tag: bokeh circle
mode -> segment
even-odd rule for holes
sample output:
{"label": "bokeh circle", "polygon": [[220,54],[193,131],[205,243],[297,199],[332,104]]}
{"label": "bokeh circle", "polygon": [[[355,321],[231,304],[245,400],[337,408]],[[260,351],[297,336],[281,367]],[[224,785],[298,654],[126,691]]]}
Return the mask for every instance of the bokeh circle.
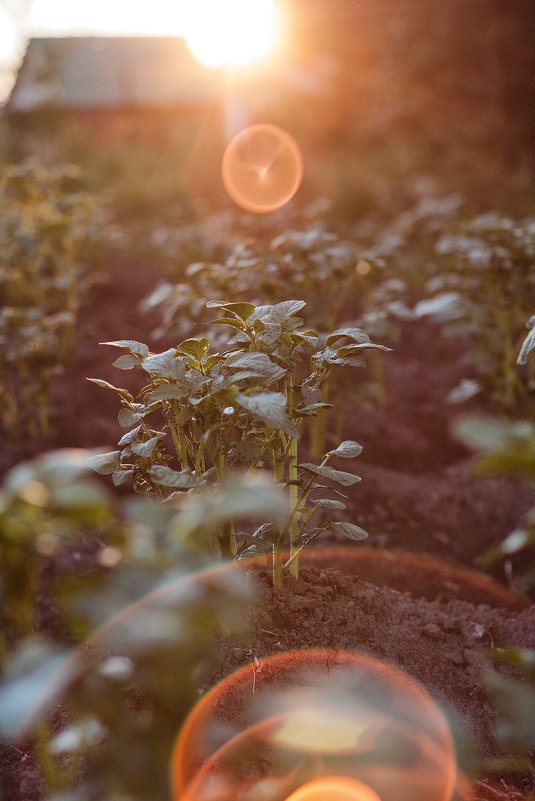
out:
{"label": "bokeh circle", "polygon": [[236,135],[227,146],[222,161],[222,178],[226,191],[235,203],[245,210],[257,213],[267,213],[275,211],[290,201],[297,191],[303,178],[303,159],[299,146],[290,134],[278,126],[266,123],[260,123],[248,127]]}

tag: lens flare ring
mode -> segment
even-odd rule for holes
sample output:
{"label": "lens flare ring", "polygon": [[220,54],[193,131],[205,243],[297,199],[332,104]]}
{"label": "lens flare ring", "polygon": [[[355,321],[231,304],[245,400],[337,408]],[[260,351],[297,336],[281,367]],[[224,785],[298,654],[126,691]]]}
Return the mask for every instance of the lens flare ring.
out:
{"label": "lens flare ring", "polygon": [[260,123],[248,127],[237,134],[229,143],[224,153],[222,163],[222,178],[226,191],[235,203],[245,210],[257,213],[270,213],[282,207],[294,197],[302,181],[304,171],[302,154],[295,140],[288,132],[273,124]]}

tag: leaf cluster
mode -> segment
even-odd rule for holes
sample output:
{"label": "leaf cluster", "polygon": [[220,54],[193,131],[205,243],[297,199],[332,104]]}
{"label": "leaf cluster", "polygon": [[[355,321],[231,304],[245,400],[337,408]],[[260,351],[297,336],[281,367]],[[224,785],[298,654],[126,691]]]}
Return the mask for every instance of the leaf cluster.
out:
{"label": "leaf cluster", "polygon": [[324,478],[346,487],[360,479],[326,465],[331,458],[354,458],[361,447],[350,442],[324,454],[321,465],[298,464],[297,442],[303,422],[327,406],[322,400],[322,384],[327,381],[333,369],[362,366],[365,350],[386,348],[376,344],[359,328],[342,328],[331,333],[321,342],[317,331],[306,328],[298,314],[306,304],[301,299],[259,306],[246,302],[209,301],[207,305],[222,314],[211,323],[230,331],[224,348],[212,353],[208,337],[190,338],[161,353],[152,354],[144,343],[127,340],[105,343],[125,351],[113,364],[121,370],[139,369],[149,378],[137,396],[99,379],[88,379],[116,393],[121,401],[118,423],[128,431],[119,440],[117,450],[95,457],[92,464],[99,473],[110,474],[115,485],[125,485],[169,503],[207,487],[221,484],[234,471],[256,472],[271,469],[275,482],[288,488],[289,512],[287,523],[278,529],[261,525],[248,534],[225,527],[211,543],[214,551],[226,557],[248,555],[272,548],[278,559],[289,539],[292,562],[303,545],[329,527],[337,525],[342,533],[356,539],[365,535],[357,528],[328,521],[313,529],[308,524],[315,511],[330,504],[309,502],[310,492],[323,487]]}

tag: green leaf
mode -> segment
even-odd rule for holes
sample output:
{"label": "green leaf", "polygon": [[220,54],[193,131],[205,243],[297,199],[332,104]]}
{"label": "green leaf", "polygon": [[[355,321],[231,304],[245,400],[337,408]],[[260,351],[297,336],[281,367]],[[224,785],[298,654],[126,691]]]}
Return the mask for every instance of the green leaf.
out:
{"label": "green leaf", "polygon": [[233,379],[237,381],[246,377],[255,376],[262,379],[264,383],[269,384],[274,382],[280,379],[286,375],[286,370],[272,361],[267,354],[259,352],[253,352],[249,353],[240,353],[231,355],[226,361],[227,365],[232,368],[241,368],[246,371],[242,374],[236,374]]}
{"label": "green leaf", "polygon": [[307,416],[314,415],[319,409],[324,408],[333,408],[333,404],[325,403],[321,402],[319,403],[311,404],[307,406],[300,406],[294,409],[295,413],[301,416]]}
{"label": "green leaf", "polygon": [[104,388],[110,389],[118,393],[122,397],[128,401],[133,402],[133,397],[129,391],[123,388],[119,388],[104,380],[96,378],[87,378],[87,380],[98,385]]}
{"label": "green leaf", "polygon": [[85,513],[102,508],[107,502],[107,496],[104,488],[96,483],[78,481],[78,482],[54,488],[51,499],[51,504],[58,510],[68,512],[79,519],[89,519]]}
{"label": "green leaf", "polygon": [[57,691],[57,678],[61,669],[65,669],[69,655],[67,652],[61,653],[41,640],[34,636],[23,641],[14,652],[8,664],[9,670],[3,677],[3,681],[0,687],[0,737],[3,741],[11,737],[15,742],[20,736],[20,732],[27,721],[36,718],[36,713],[42,714],[52,701]]}
{"label": "green leaf", "polygon": [[193,338],[185,340],[178,345],[178,349],[189,356],[193,357],[196,361],[201,362],[205,357],[210,347],[210,342],[205,336],[201,339],[195,339]]}
{"label": "green leaf", "polygon": [[231,450],[231,455],[235,455],[242,460],[245,460],[252,464],[256,463],[262,456],[264,460],[268,459],[270,454],[263,453],[262,441],[239,441]]}
{"label": "green leaf", "polygon": [[119,470],[115,471],[112,475],[112,479],[114,486],[120,486],[124,484],[133,480],[134,476],[134,469],[126,469],[124,470]]}
{"label": "green leaf", "polygon": [[351,358],[344,358],[340,356],[340,350],[332,347],[328,347],[312,356],[313,361],[320,365],[327,364],[332,365],[360,367],[365,366],[365,361],[361,356],[356,355]]}
{"label": "green leaf", "polygon": [[118,416],[118,420],[120,427],[127,428],[135,424],[139,420],[142,415],[139,413],[134,411],[130,408],[124,408],[119,411]]}
{"label": "green leaf", "polygon": [[315,346],[319,338],[318,332],[312,331],[307,331],[303,332],[299,331],[294,333],[294,337],[295,337],[299,340],[306,342],[311,345]]}
{"label": "green leaf", "polygon": [[206,306],[208,308],[221,308],[234,314],[244,322],[255,312],[256,308],[252,303],[243,302],[207,301]]}
{"label": "green leaf", "polygon": [[237,393],[235,400],[240,406],[259,418],[268,426],[273,428],[282,430],[290,436],[294,437],[298,437],[298,431],[287,412],[286,402],[286,398],[284,394],[275,392],[259,392],[259,393],[248,395],[241,393]]}
{"label": "green leaf", "polygon": [[120,451],[114,451],[105,453],[92,455],[88,457],[87,463],[90,468],[96,472],[103,475],[111,474],[119,468],[120,460]]}
{"label": "green leaf", "polygon": [[338,356],[343,358],[349,356],[353,355],[361,351],[369,349],[376,349],[384,351],[391,351],[392,349],[386,346],[370,342],[365,344],[352,344],[340,347],[337,351]]}
{"label": "green leaf", "polygon": [[339,340],[345,337],[351,338],[354,342],[363,344],[365,343],[369,344],[370,342],[369,336],[360,328],[352,327],[344,327],[336,330],[326,337],[326,345],[330,347]]}
{"label": "green leaf", "polygon": [[214,366],[223,360],[223,358],[219,353],[211,355],[207,358],[204,364],[204,368],[207,372],[211,371]]}
{"label": "green leaf", "polygon": [[272,321],[280,324],[282,323],[302,309],[306,304],[306,302],[302,300],[288,300],[290,301],[285,301],[275,304],[272,308],[271,316]]}
{"label": "green leaf", "polygon": [[467,415],[457,419],[454,424],[453,429],[455,437],[468,447],[477,451],[490,452],[494,451],[499,453],[507,450],[510,444],[513,424],[508,419],[477,415]]}
{"label": "green leaf", "polygon": [[315,475],[318,475],[332,480],[344,486],[349,486],[354,484],[361,480],[359,476],[342,471],[336,470],[328,465],[320,466],[308,463],[301,463],[299,467]]}
{"label": "green leaf", "polygon": [[137,439],[138,435],[142,428],[142,426],[140,425],[128,432],[123,435],[117,444],[121,447],[123,447],[133,442]]}
{"label": "green leaf", "polygon": [[347,440],[342,442],[337,448],[328,452],[328,455],[344,458],[355,458],[362,452],[363,448],[362,446],[354,441]]}
{"label": "green leaf", "polygon": [[219,318],[215,320],[210,321],[210,325],[222,324],[238,329],[242,332],[246,330],[246,323],[239,319],[235,318],[225,318]]}
{"label": "green leaf", "polygon": [[163,486],[184,489],[190,489],[198,485],[201,481],[200,477],[195,476],[188,470],[179,472],[165,466],[159,465],[155,465],[149,471],[150,478],[156,483]]}
{"label": "green leaf", "polygon": [[100,344],[129,349],[128,350],[132,353],[145,359],[149,353],[149,348],[144,344],[134,340],[119,340],[117,341],[109,341],[100,343]]}
{"label": "green leaf", "polygon": [[301,393],[303,401],[306,406],[321,403],[322,399],[322,393],[320,388],[315,386],[311,386],[304,383],[301,387]]}
{"label": "green leaf", "polygon": [[527,335],[521,347],[516,363],[519,365],[527,364],[529,355],[535,348],[535,317],[531,317],[528,325],[532,325],[531,329]]}
{"label": "green leaf", "polygon": [[280,529],[271,522],[261,524],[248,538],[258,543],[262,543],[266,545],[273,545],[277,544],[280,534]]}
{"label": "green leaf", "polygon": [[535,687],[524,680],[520,680],[515,677],[506,676],[489,670],[483,673],[483,681],[492,699],[497,715],[497,737],[501,745],[508,753],[521,754],[535,748],[535,730],[533,724],[535,717]]}
{"label": "green leaf", "polygon": [[135,454],[144,458],[150,458],[156,447],[160,437],[156,436],[157,437],[153,437],[145,442],[135,442],[131,445],[131,449]]}
{"label": "green leaf", "polygon": [[339,533],[352,540],[359,541],[367,538],[368,536],[367,532],[358,526],[348,522],[336,521],[331,523],[331,527]]}
{"label": "green leaf", "polygon": [[146,401],[151,404],[164,400],[169,400],[182,398],[188,394],[187,390],[175,384],[165,382],[160,384],[146,397]]}
{"label": "green leaf", "polygon": [[125,354],[113,362],[113,367],[114,366],[120,369],[127,370],[134,368],[141,365],[142,361],[140,357],[136,355],[132,354]]}
{"label": "green leaf", "polygon": [[320,499],[310,499],[310,502],[314,505],[318,507],[332,508],[342,510],[347,508],[345,504],[341,502],[334,499],[318,498]]}
{"label": "green leaf", "polygon": [[159,354],[155,354],[144,359],[142,366],[149,374],[171,379],[180,379],[184,377],[186,370],[185,358],[179,354],[175,348],[171,348],[164,352]]}
{"label": "green leaf", "polygon": [[244,549],[239,551],[236,557],[235,557],[237,561],[242,561],[254,557],[260,556],[265,554],[272,549],[273,546],[262,540],[254,541]]}
{"label": "green leaf", "polygon": [[287,507],[283,493],[275,485],[260,483],[256,480],[235,476],[231,476],[216,488],[210,486],[194,496],[189,496],[186,504],[175,519],[176,530],[184,532],[211,529],[222,521],[241,518],[266,519],[276,520],[279,525],[286,519]]}

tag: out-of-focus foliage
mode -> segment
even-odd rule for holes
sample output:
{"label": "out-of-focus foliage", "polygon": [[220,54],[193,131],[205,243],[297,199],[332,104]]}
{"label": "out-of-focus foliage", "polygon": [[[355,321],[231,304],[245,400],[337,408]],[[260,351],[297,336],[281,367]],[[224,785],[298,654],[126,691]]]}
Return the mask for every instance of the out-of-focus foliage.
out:
{"label": "out-of-focus foliage", "polygon": [[[453,391],[450,401],[462,400],[471,394],[482,392],[510,412],[516,410],[526,399],[530,377],[517,368],[517,355],[524,335],[526,322],[535,305],[535,218],[513,218],[493,212],[471,217],[462,210],[462,198],[454,195],[440,200],[426,198],[369,236],[368,249],[363,250],[363,257],[379,265],[385,279],[398,283],[397,313],[409,319],[426,319],[437,323],[444,337],[464,339],[468,345],[467,367],[476,373],[477,378]],[[380,287],[373,296],[378,309],[382,309]],[[390,310],[395,312],[396,304],[391,305]]]}
{"label": "out-of-focus foliage", "polygon": [[526,324],[529,331],[522,343],[517,359],[517,365],[529,365],[530,382],[527,388],[531,390],[535,389],[535,318],[535,314],[529,318]]}
{"label": "out-of-focus foliage", "polygon": [[436,242],[437,274],[428,280],[427,289],[439,294],[450,292],[449,333],[468,333],[472,343],[471,359],[479,373],[482,386],[506,409],[513,409],[519,396],[526,393],[516,365],[519,343],[526,320],[535,304],[535,219],[516,220],[497,214],[487,214],[457,225],[456,230],[443,232]]}
{"label": "out-of-focus foliage", "polygon": [[[162,325],[154,334],[162,336],[184,337],[208,321],[205,310],[207,301],[230,296],[236,300],[244,300],[255,304],[281,302],[298,296],[307,303],[307,323],[323,332],[330,330],[341,323],[341,316],[352,306],[354,316],[368,309],[370,289],[379,280],[373,265],[360,259],[356,245],[316,226],[303,230],[290,230],[273,237],[264,248],[251,240],[244,240],[235,246],[223,262],[197,261],[184,267],[179,263],[176,270],[182,280],[178,283],[164,282],[142,304],[143,310],[158,310],[162,318]],[[173,242],[173,250],[168,253],[170,265],[182,256],[182,248]]]}
{"label": "out-of-focus foliage", "polygon": [[[74,553],[89,539],[99,543],[101,549],[110,548],[109,555],[121,540],[120,526],[114,518],[109,493],[92,478],[88,479],[87,453],[79,450],[65,450],[45,454],[33,462],[20,464],[9,472],[0,491],[0,661],[19,639],[39,629],[46,612],[40,604],[46,595],[56,608],[56,625],[58,636],[67,640],[76,635],[79,623],[69,612],[69,578],[78,577],[78,590],[84,582]],[[104,570],[105,558],[99,563],[97,558],[85,578],[95,578]],[[64,569],[56,572],[53,565],[63,560]]]}
{"label": "out-of-focus foliage", "polygon": [[484,760],[484,769],[499,772],[514,771],[530,775],[535,779],[535,731],[533,725],[535,713],[535,652],[527,649],[508,648],[504,649],[494,649],[481,655],[488,664],[482,673],[482,679],[496,713],[496,736],[503,750],[503,756]]}
{"label": "out-of-focus foliage", "polygon": [[[2,607],[8,640],[4,641],[0,689],[0,743],[31,741],[47,799],[75,792],[77,798],[168,799],[167,768],[174,738],[204,683],[211,678],[220,658],[219,637],[244,631],[249,616],[243,612],[256,602],[252,577],[238,565],[213,568],[197,542],[193,549],[187,536],[192,525],[208,533],[229,515],[246,517],[261,496],[266,520],[280,518],[284,502],[276,488],[237,478],[217,493],[197,497],[193,504],[163,506],[146,500],[128,501],[119,509],[113,507],[106,489],[89,476],[89,451],[55,451],[15,468],[7,477],[0,494],[0,531]],[[39,616],[51,599],[39,582],[47,567],[53,567],[66,580],[69,547],[73,579],[67,592],[53,596],[66,625],[75,615],[86,625],[71,632],[76,643],[89,632],[95,632],[75,653],[64,652],[68,625],[61,630],[61,650],[51,637],[50,621]],[[92,583],[81,581],[79,562],[72,558],[84,535],[97,547],[84,560],[92,564]]]}
{"label": "out-of-focus foliage", "polygon": [[[526,420],[516,421],[478,416],[464,416],[456,422],[454,430],[456,437],[476,452],[475,469],[478,473],[489,476],[513,476],[520,477],[535,497],[535,423]],[[504,560],[525,549],[528,557],[535,542],[535,505],[527,514],[522,525],[509,534],[500,545],[489,550],[482,558],[483,565],[487,566],[501,559]],[[522,590],[535,584],[535,563],[524,560],[524,572],[516,581],[517,587]]]}
{"label": "out-of-focus foliage", "polygon": [[50,382],[71,354],[80,306],[91,282],[88,269],[81,259],[88,256],[92,245],[98,240],[90,200],[77,191],[78,170],[71,166],[47,169],[30,163],[5,167],[0,183],[0,291],[3,301],[0,313],[0,388],[2,395],[0,424],[7,434],[14,437],[47,438],[50,433]]}

